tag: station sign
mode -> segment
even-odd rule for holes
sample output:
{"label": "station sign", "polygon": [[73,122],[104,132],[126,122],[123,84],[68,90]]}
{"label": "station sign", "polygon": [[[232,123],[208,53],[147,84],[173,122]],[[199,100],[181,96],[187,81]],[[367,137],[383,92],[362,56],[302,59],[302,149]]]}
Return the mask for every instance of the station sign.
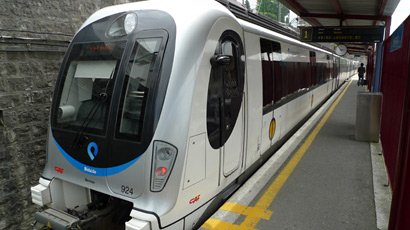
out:
{"label": "station sign", "polygon": [[299,27],[300,31],[300,40],[306,42],[343,42],[347,43],[354,42],[379,42],[383,41],[384,35],[384,26],[351,26],[347,27]]}

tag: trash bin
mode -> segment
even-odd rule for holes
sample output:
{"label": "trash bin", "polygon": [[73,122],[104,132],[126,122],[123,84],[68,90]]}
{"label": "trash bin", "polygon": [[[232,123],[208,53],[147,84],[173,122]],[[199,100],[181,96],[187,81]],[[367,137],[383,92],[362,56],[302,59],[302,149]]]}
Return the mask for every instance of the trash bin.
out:
{"label": "trash bin", "polygon": [[380,125],[381,107],[382,97],[382,93],[378,92],[377,93],[373,92],[359,92],[357,95],[356,123],[356,129],[355,136],[356,140],[360,141],[377,142],[379,141]]}

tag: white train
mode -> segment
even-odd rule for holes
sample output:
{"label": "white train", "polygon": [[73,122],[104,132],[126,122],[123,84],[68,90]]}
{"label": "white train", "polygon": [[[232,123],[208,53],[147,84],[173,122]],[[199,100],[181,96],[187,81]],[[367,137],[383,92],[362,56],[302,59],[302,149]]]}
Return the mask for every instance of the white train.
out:
{"label": "white train", "polygon": [[43,211],[36,213],[37,226],[45,225],[55,229],[197,229],[215,209],[285,141],[287,137],[353,73],[353,63],[332,53],[238,18],[224,6],[214,0],[188,1],[158,1],[154,0],[114,6],[99,10],[88,19],[75,35],[64,59],[56,85],[51,114],[47,152],[47,163],[38,185],[31,188],[33,202],[44,207]]}

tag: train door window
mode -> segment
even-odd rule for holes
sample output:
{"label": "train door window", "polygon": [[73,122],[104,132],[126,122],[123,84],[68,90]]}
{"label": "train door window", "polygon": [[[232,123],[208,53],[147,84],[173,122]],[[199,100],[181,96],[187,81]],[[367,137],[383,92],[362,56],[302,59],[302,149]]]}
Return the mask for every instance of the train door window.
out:
{"label": "train door window", "polygon": [[275,101],[275,82],[279,80],[274,78],[280,78],[279,70],[280,66],[279,64],[280,60],[280,53],[281,51],[280,44],[266,39],[260,38],[261,54],[262,73],[263,87],[263,102],[264,112],[268,112],[272,106]]}
{"label": "train door window", "polygon": [[234,127],[241,107],[244,84],[244,71],[243,48],[241,40],[238,34],[234,31],[228,30],[222,34],[214,56],[211,60],[212,67],[210,79],[208,87],[207,110],[207,128],[208,136],[211,146],[216,149],[224,145],[232,132]]}
{"label": "train door window", "polygon": [[265,39],[260,39],[261,53],[262,72],[263,88],[263,107],[270,106],[273,104],[274,100],[274,90],[273,65],[272,54],[273,52],[271,44],[271,42]]}

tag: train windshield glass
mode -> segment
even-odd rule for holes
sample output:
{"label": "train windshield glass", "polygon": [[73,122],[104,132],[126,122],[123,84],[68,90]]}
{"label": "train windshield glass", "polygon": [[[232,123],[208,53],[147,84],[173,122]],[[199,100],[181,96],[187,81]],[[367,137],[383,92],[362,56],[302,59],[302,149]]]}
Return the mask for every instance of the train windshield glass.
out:
{"label": "train windshield glass", "polygon": [[141,137],[144,121],[145,110],[148,98],[148,93],[154,86],[154,79],[157,79],[153,75],[158,74],[159,63],[160,61],[159,54],[162,41],[162,38],[141,38],[136,41],[129,61],[126,67],[125,82],[122,92],[123,92],[119,113],[120,119],[118,119],[116,136],[119,137],[135,141],[139,141]]}
{"label": "train windshield glass", "polygon": [[66,67],[63,89],[61,93],[58,112],[54,123],[56,127],[67,129],[98,134],[103,134],[106,128],[109,106],[113,89],[116,73],[119,66],[126,42],[104,42],[77,44],[73,45]]}

